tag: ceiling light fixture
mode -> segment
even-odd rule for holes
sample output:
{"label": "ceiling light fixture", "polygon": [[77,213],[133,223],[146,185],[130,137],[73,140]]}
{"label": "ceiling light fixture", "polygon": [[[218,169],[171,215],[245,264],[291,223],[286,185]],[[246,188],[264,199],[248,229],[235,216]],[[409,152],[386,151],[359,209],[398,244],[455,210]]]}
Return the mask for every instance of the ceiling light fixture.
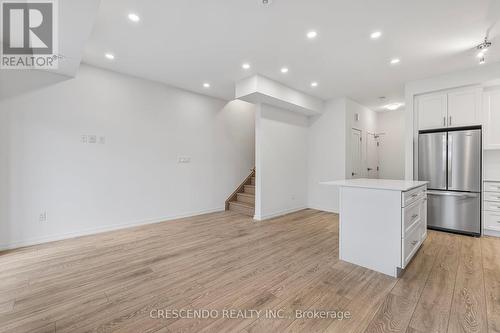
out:
{"label": "ceiling light fixture", "polygon": [[309,39],[313,39],[317,37],[318,33],[315,31],[309,31],[307,34],[307,38]]}
{"label": "ceiling light fixture", "polygon": [[391,60],[390,63],[394,65],[400,63],[400,59],[399,58],[395,58]]}
{"label": "ceiling light fixture", "polygon": [[251,64],[245,63],[242,65],[242,68],[246,70],[250,69],[251,66],[249,65]]}
{"label": "ceiling light fixture", "polygon": [[281,73],[285,73],[283,74],[288,73],[289,69],[287,67],[283,67],[282,69],[281,67]]}
{"label": "ceiling light fixture", "polygon": [[210,83],[203,83],[203,87],[208,89],[209,88],[211,87]]}
{"label": "ceiling light fixture", "polygon": [[111,53],[105,53],[105,57],[110,60],[114,60],[115,56]]}
{"label": "ceiling light fixture", "polygon": [[485,37],[483,42],[476,46],[476,49],[480,52],[478,52],[477,56],[479,59],[479,64],[481,65],[485,63],[485,55],[489,48],[493,44],[486,38],[488,37]]}
{"label": "ceiling light fixture", "polygon": [[401,103],[390,103],[392,104],[385,105],[384,108],[388,110],[393,111],[398,109],[405,104]]}
{"label": "ceiling light fixture", "polygon": [[317,87],[318,85],[318,83],[314,81],[315,82],[311,82],[311,87]]}
{"label": "ceiling light fixture", "polygon": [[133,13],[129,13],[128,16],[129,20],[133,22],[139,22],[140,20],[140,18],[137,14]]}
{"label": "ceiling light fixture", "polygon": [[381,37],[382,33],[383,32],[378,31],[374,31],[376,32],[371,33],[370,38],[373,39],[377,39]]}
{"label": "ceiling light fixture", "polygon": [[486,51],[490,46],[491,48],[492,43],[485,37],[483,42],[476,46],[476,48],[480,51]]}

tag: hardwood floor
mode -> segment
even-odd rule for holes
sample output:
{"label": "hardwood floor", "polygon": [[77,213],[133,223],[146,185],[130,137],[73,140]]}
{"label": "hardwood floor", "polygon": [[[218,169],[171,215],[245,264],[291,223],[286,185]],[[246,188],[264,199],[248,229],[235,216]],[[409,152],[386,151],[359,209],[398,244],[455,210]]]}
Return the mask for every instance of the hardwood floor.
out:
{"label": "hardwood floor", "polygon": [[[269,221],[253,222],[249,217],[233,212],[223,212],[57,242],[0,253],[0,332],[284,332],[500,332],[500,240],[492,238],[472,238],[430,231],[427,240],[401,278],[396,279],[338,260],[338,215],[311,210],[305,210]],[[295,318],[295,310],[331,310],[338,316],[350,312],[351,318],[342,320]],[[210,318],[161,318],[162,311],[175,309],[214,310]],[[256,311],[234,319],[222,318],[227,309]],[[272,319],[264,316],[267,310],[275,310],[282,318]],[[263,311],[257,317],[256,310]]]}

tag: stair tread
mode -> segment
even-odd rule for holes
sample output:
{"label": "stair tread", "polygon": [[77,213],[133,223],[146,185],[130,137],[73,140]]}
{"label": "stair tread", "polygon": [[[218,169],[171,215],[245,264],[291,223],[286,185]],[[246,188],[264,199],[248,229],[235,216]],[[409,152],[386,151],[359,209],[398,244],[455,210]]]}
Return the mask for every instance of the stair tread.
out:
{"label": "stair tread", "polygon": [[252,193],[240,192],[238,193],[237,194],[237,195],[242,196],[249,197],[253,197],[251,198],[255,197],[255,194]]}
{"label": "stair tread", "polygon": [[245,185],[243,186],[251,187],[255,188],[255,185],[252,185],[248,184],[250,185]]}
{"label": "stair tread", "polygon": [[235,205],[244,207],[253,209],[255,206],[249,203],[238,201],[231,201],[230,204],[234,204]]}

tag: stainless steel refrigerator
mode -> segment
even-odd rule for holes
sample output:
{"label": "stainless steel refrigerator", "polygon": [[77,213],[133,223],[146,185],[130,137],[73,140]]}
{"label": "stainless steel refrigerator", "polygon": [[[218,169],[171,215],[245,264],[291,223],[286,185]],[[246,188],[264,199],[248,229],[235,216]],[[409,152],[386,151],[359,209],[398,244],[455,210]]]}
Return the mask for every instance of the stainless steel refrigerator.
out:
{"label": "stainless steel refrigerator", "polygon": [[419,133],[419,147],[418,168],[419,180],[429,181],[428,188],[428,228],[478,236],[481,232],[481,165],[482,153],[481,140],[482,134],[480,128],[470,128],[444,131],[423,131]]}

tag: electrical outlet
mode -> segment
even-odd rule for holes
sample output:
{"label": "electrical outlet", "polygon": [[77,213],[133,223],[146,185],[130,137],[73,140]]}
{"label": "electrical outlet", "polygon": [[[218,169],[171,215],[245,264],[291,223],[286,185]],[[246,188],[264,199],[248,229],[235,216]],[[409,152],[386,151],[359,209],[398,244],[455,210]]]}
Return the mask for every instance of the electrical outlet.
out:
{"label": "electrical outlet", "polygon": [[88,138],[87,135],[82,135],[81,137],[81,141],[84,145],[85,144],[88,142]]}
{"label": "electrical outlet", "polygon": [[47,212],[42,212],[41,214],[40,212],[39,218],[39,222],[46,222],[48,217],[47,214]]}
{"label": "electrical outlet", "polygon": [[89,135],[88,138],[88,143],[93,144],[95,144],[97,142],[97,138],[96,135]]}

